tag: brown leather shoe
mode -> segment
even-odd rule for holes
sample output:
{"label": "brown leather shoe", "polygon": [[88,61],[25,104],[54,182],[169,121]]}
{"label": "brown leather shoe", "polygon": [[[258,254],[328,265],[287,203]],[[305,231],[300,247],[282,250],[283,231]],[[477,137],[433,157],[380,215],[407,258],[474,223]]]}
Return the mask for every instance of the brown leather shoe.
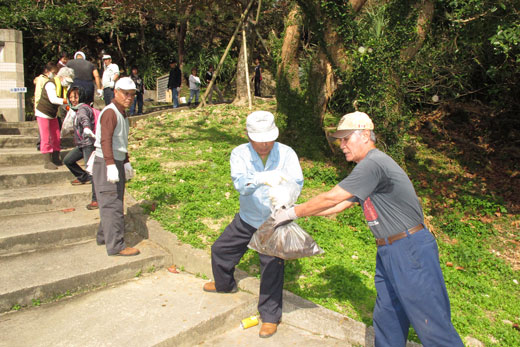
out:
{"label": "brown leather shoe", "polygon": [[126,248],[119,252],[117,255],[122,256],[135,256],[141,253],[140,252],[138,249],[129,247],[126,247]]}
{"label": "brown leather shoe", "polygon": [[278,323],[263,323],[260,330],[259,335],[260,338],[266,338],[270,337],[276,333],[277,331],[277,327]]}
{"label": "brown leather shoe", "polygon": [[211,281],[213,282],[208,282],[204,284],[203,289],[203,290],[207,292],[217,293],[235,293],[239,290],[238,289],[236,286],[230,291],[229,292],[217,291],[215,284],[215,282]]}

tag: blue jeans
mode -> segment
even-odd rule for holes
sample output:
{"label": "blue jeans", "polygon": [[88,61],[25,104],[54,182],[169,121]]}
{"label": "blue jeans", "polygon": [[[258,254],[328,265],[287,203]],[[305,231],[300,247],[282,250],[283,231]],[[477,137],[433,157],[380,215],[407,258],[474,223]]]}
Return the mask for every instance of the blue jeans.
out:
{"label": "blue jeans", "polygon": [[455,347],[464,346],[451,321],[450,303],[439,261],[437,245],[434,236],[426,228],[395,242],[390,245],[379,246],[377,252],[375,282],[377,297],[373,315],[373,321],[375,332],[375,347],[405,347],[410,323],[413,327],[424,346],[446,346]]}
{"label": "blue jeans", "polygon": [[188,102],[189,103],[191,103],[192,100],[195,95],[195,102],[198,103],[199,101],[200,90],[198,89],[190,89],[190,96]]}
{"label": "blue jeans", "polygon": [[173,108],[177,108],[179,106],[178,99],[178,92],[176,88],[172,88],[172,94]]}
{"label": "blue jeans", "polygon": [[136,93],[136,95],[134,101],[131,106],[129,112],[130,115],[134,115],[135,113],[136,103],[138,107],[138,111],[137,114],[142,114],[143,112],[143,94],[141,93]]}

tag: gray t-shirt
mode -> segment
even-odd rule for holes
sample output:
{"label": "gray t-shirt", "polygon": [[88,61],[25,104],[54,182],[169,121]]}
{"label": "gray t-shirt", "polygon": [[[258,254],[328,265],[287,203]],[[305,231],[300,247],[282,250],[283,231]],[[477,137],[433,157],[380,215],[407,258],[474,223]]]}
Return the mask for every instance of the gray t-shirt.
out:
{"label": "gray t-shirt", "polygon": [[423,222],[423,214],[421,205],[410,180],[404,171],[391,157],[377,149],[372,149],[366,157],[357,164],[349,176],[342,180],[338,185],[356,197],[352,200],[361,204],[365,217],[372,232],[376,238],[384,238],[407,230]]}
{"label": "gray t-shirt", "polygon": [[67,62],[67,67],[72,68],[74,71],[75,79],[83,80],[88,81],[93,81],[93,72],[96,68],[94,64],[89,61],[82,59],[74,59]]}

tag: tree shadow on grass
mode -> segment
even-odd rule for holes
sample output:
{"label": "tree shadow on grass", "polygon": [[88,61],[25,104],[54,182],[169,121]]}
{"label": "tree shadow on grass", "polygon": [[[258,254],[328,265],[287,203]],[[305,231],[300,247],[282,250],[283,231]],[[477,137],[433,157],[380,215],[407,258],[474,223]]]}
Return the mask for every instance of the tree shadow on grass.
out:
{"label": "tree shadow on grass", "polygon": [[376,291],[367,287],[360,276],[341,265],[337,265],[327,266],[323,272],[318,275],[322,280],[317,283],[311,283],[301,286],[295,282],[297,279],[305,275],[298,260],[294,260],[289,264],[286,263],[286,283],[285,288],[293,293],[308,299],[321,305],[347,315],[348,316],[353,309],[364,323],[368,325],[372,325],[372,313],[376,297]]}

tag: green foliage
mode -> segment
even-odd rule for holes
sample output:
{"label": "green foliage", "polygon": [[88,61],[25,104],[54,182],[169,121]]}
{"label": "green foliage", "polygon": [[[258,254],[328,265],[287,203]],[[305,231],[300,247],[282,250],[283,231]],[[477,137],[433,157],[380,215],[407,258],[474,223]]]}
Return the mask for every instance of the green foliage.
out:
{"label": "green foliage", "polygon": [[[413,141],[414,149],[408,152],[406,165],[424,207],[425,216],[437,238],[440,261],[450,298],[453,323],[462,337],[473,336],[488,345],[514,346],[520,343],[518,333],[503,321],[517,321],[520,300],[518,286],[513,280],[518,280],[518,270],[513,270],[511,265],[498,256],[502,234],[491,219],[497,212],[507,213],[501,200],[493,195],[481,193],[482,182],[476,177],[464,177],[464,168],[456,161],[421,144],[419,140],[404,135],[403,140],[409,149]],[[159,221],[164,228],[176,234],[182,241],[207,251],[239,209],[238,198],[229,177],[229,155],[232,148],[246,140],[243,133],[246,110],[230,105],[223,107],[210,107],[185,113],[167,113],[155,118],[140,122],[131,132],[131,144],[141,143],[130,153],[138,174],[128,185],[134,196],[156,202],[157,209],[150,209],[150,217]],[[318,217],[301,218],[297,221],[316,241],[325,252],[323,255],[286,262],[284,287],[294,293],[323,306],[370,325],[376,296],[374,281],[376,247],[360,207],[355,207],[330,218]],[[301,151],[300,155],[305,179],[304,188],[298,202],[303,202],[322,191],[327,191],[346,175],[345,169],[328,161],[322,156],[317,160],[311,160],[309,153]],[[258,253],[248,250],[238,265],[252,276],[260,277]],[[418,342],[416,335],[411,328],[409,338]],[[504,218],[503,225],[511,226],[510,219]],[[155,140],[147,142],[147,136]]]}

